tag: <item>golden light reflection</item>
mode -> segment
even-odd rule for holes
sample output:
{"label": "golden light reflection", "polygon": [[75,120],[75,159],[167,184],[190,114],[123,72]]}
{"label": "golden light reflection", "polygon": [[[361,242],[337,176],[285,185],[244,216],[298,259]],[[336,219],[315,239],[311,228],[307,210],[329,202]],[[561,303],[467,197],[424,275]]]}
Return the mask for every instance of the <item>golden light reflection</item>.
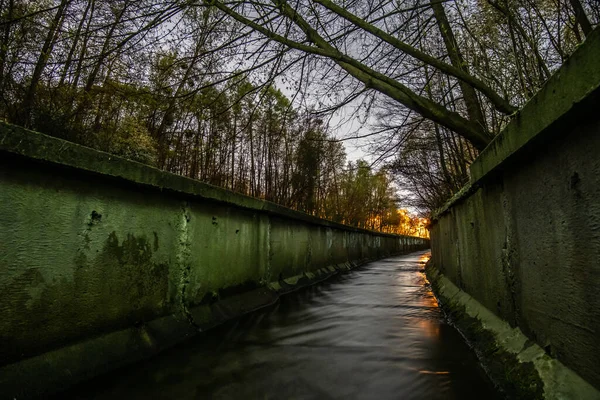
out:
{"label": "golden light reflection", "polygon": [[423,336],[432,339],[438,339],[440,335],[440,328],[439,323],[429,320],[422,319],[424,320],[418,320],[417,325]]}
{"label": "golden light reflection", "polygon": [[421,305],[425,307],[431,307],[435,308],[439,306],[436,297],[431,294],[431,292],[428,292],[426,297],[424,295],[421,301]]}
{"label": "golden light reflection", "polygon": [[[429,288],[430,288],[429,282],[424,271],[420,270],[418,273],[425,283],[422,294],[419,297],[419,302],[421,306],[431,308],[437,308],[439,305],[437,299]],[[439,337],[440,333],[440,328],[439,323],[424,319],[418,322],[418,327],[422,330],[424,335],[431,338]],[[419,263],[424,264],[430,259],[431,255],[430,253],[425,253],[419,259]]]}
{"label": "golden light reflection", "polygon": [[423,374],[438,375],[447,375],[451,373],[448,371],[433,371],[423,370],[419,370],[419,373]]}

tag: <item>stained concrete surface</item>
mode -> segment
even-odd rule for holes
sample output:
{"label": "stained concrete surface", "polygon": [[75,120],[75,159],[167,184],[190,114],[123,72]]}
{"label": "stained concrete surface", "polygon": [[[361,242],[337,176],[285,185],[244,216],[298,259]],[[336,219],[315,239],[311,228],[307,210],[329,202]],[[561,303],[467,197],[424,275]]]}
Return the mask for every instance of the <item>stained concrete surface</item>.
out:
{"label": "stained concrete surface", "polygon": [[0,314],[0,394],[10,398],[43,397],[101,373],[146,358],[195,334],[198,328],[210,327],[272,303],[279,293],[313,282],[366,261],[429,247],[427,239],[379,233],[342,225],[156,169],[11,125],[0,123]]}
{"label": "stained concrete surface", "polygon": [[489,377],[508,399],[536,399],[559,400],[569,399],[586,400],[600,400],[600,392],[574,372],[559,361],[550,356],[547,351],[524,335],[518,327],[512,327],[489,310],[471,296],[456,286],[436,268],[431,261],[426,264],[425,271],[434,292],[448,318],[476,352]]}
{"label": "stained concrete surface", "polygon": [[436,268],[454,284],[513,327],[517,327],[551,357],[565,365],[600,390],[600,298],[597,294],[600,283],[600,117],[600,28],[597,28],[555,74],[470,166],[471,182],[433,216],[431,228],[432,258]]}
{"label": "stained concrete surface", "polygon": [[423,273],[423,266],[428,257],[428,252],[418,252],[370,263],[360,268],[298,292],[283,296],[277,305],[267,310],[255,313],[207,332],[146,362],[100,377],[58,397],[80,399],[273,399],[495,399],[497,395],[474,356],[457,331],[445,321]]}

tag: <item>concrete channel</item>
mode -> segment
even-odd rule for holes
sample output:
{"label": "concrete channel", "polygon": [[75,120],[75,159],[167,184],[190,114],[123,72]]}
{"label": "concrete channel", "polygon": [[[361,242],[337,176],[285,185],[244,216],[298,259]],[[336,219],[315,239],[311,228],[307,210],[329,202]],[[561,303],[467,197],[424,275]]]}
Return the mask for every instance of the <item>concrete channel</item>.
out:
{"label": "concrete channel", "polygon": [[276,305],[248,315],[215,328],[141,363],[118,370],[80,385],[68,392],[60,394],[58,398],[87,399],[143,398],[164,399],[465,399],[500,398],[469,347],[455,328],[448,324],[432,293],[424,273],[424,266],[429,257],[429,251],[419,251],[370,263],[321,283],[281,297]]}

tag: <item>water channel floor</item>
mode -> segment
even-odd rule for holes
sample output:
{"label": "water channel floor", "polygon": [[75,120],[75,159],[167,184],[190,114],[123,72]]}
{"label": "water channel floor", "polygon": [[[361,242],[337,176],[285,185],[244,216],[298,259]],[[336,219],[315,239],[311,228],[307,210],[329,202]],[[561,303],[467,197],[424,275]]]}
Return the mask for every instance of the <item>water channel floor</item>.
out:
{"label": "water channel floor", "polygon": [[360,268],[298,292],[283,296],[278,304],[206,332],[145,362],[119,370],[86,383],[65,394],[60,398],[91,399],[493,399],[498,398],[472,352],[455,329],[446,323],[422,271],[429,252],[417,252],[370,263]]}

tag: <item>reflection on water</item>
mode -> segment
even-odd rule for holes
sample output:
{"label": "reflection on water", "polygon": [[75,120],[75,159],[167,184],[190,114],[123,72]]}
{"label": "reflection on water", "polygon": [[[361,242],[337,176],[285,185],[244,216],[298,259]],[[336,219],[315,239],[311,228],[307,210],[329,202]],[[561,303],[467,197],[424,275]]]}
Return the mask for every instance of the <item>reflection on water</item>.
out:
{"label": "reflection on water", "polygon": [[422,271],[429,253],[420,252],[376,262],[302,291],[286,296],[276,305],[205,333],[151,360],[97,379],[61,396],[69,398],[112,399],[116,398],[143,399],[471,399],[494,398],[493,389],[459,334],[446,323]]}
{"label": "reflection on water", "polygon": [[427,263],[431,257],[431,253],[427,252],[419,257],[419,263],[423,265]]}

